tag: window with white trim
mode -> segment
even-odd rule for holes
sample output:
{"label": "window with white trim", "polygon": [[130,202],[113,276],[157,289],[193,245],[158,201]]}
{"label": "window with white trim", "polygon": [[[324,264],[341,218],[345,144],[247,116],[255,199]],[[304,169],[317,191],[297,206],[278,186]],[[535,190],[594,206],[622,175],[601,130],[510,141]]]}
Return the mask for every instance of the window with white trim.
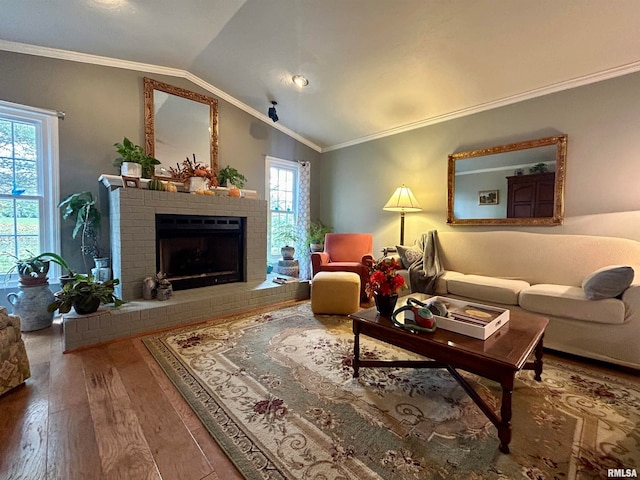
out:
{"label": "window with white trim", "polygon": [[298,174],[300,166],[296,163],[267,156],[268,226],[268,249],[267,253],[269,261],[276,261],[281,257],[280,249],[287,244],[291,247],[297,242],[292,238],[288,234],[294,233],[297,220]]}
{"label": "window with white trim", "polygon": [[[8,253],[20,258],[32,254],[37,254],[48,251],[59,253],[59,213],[57,208],[58,192],[58,120],[57,113],[21,105],[0,101],[0,253]],[[0,255],[0,275],[4,275],[14,265],[14,259],[6,255]],[[59,274],[56,265],[52,265],[50,276]]]}

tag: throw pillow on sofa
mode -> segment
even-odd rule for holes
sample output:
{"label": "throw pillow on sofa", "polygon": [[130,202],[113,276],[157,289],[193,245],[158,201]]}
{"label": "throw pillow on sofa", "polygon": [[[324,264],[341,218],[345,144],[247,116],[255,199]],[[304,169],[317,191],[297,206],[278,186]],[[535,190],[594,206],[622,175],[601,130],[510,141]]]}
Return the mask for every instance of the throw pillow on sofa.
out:
{"label": "throw pillow on sofa", "polygon": [[585,278],[581,285],[588,300],[596,300],[616,297],[623,293],[631,284],[634,278],[634,271],[632,267],[624,265],[615,265],[601,268],[592,273]]}
{"label": "throw pillow on sofa", "polygon": [[417,246],[407,246],[397,245],[396,248],[402,264],[406,270],[411,266],[415,262],[422,259],[423,253]]}

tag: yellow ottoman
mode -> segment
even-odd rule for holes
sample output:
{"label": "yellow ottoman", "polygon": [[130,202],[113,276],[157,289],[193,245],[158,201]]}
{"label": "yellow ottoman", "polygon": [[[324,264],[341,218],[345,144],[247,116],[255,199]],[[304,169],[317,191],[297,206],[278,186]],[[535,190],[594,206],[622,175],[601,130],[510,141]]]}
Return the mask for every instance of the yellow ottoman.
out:
{"label": "yellow ottoman", "polygon": [[320,314],[330,314],[347,315],[355,312],[359,310],[360,295],[360,278],[358,274],[351,272],[319,272],[313,277],[311,285],[311,306],[313,313]]}

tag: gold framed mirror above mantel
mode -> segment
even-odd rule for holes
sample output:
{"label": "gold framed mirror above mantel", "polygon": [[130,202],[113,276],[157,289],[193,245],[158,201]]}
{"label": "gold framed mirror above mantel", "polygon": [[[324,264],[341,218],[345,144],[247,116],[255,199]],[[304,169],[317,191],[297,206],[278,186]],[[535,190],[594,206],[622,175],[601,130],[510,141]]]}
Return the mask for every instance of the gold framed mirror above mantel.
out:
{"label": "gold framed mirror above mantel", "polygon": [[567,134],[451,154],[448,158],[448,186],[447,223],[453,225],[480,225],[549,226],[562,224],[564,213],[564,194],[566,170]]}
{"label": "gold framed mirror above mantel", "polygon": [[218,171],[218,103],[217,99],[145,77],[144,82],[144,103],[145,149],[147,154],[162,162],[156,168],[156,177],[170,177],[168,169],[188,158],[192,160],[194,154],[198,163],[210,166],[213,171]]}

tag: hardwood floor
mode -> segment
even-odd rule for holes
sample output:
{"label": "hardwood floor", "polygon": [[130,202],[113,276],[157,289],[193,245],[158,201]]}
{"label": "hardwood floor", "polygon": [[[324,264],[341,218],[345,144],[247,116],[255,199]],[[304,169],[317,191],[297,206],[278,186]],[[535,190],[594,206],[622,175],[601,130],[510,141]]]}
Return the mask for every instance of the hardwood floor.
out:
{"label": "hardwood floor", "polygon": [[[151,356],[139,338],[123,340],[81,351],[62,354],[61,324],[56,322],[51,328],[36,332],[23,333],[31,365],[32,375],[26,384],[0,397],[0,479],[15,480],[92,480],[97,479],[230,480],[243,478],[227,458]],[[638,381],[638,371],[626,371],[603,364],[590,363],[588,367]],[[544,358],[557,358],[583,365],[584,361],[547,352]]]}
{"label": "hardwood floor", "polygon": [[61,324],[56,322],[51,328],[36,332],[23,333],[33,374],[26,384],[0,397],[0,478],[9,480],[86,480],[103,479],[222,480],[243,479],[150,355],[139,338],[124,340],[77,352],[62,355]]}

